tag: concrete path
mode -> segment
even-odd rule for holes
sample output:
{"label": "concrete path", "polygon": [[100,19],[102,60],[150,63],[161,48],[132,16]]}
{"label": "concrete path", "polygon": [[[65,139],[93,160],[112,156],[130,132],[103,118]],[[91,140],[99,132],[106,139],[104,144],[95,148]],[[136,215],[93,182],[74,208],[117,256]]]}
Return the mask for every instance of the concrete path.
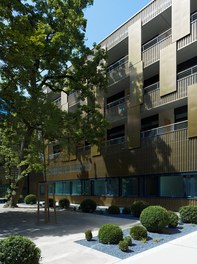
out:
{"label": "concrete path", "polygon": [[171,263],[186,264],[184,263],[196,264],[197,256],[197,232],[195,232],[151,249],[123,260],[111,256],[93,249],[91,249],[73,242],[84,238],[84,231],[88,229],[93,229],[93,235],[97,235],[98,230],[104,223],[113,223],[125,228],[130,227],[137,222],[127,219],[88,214],[83,214],[79,212],[61,210],[57,212],[57,224],[54,223],[53,214],[51,212],[51,221],[48,225],[44,223],[44,213],[41,211],[41,220],[39,225],[36,223],[36,208],[31,208],[3,209],[0,204],[0,238],[4,237],[10,234],[18,234],[27,236],[33,240],[41,250],[42,254],[42,264],[104,264],[141,264],[145,263],[150,264],[162,264]]}

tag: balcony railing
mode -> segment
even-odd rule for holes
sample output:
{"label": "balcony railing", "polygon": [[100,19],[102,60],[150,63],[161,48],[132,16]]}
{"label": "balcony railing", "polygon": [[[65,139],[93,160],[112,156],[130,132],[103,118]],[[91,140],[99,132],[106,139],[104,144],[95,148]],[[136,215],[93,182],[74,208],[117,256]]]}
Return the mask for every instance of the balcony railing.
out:
{"label": "balcony railing", "polygon": [[115,145],[123,144],[127,141],[126,140],[125,136],[121,136],[123,137],[119,137],[109,140],[108,140],[104,143],[106,143],[106,146],[110,146]]}
{"label": "balcony railing", "polygon": [[68,106],[70,107],[80,103],[79,94],[79,92],[76,92],[69,94],[68,99]]}
{"label": "balcony railing", "polygon": [[[168,103],[174,101],[187,97],[188,86],[197,83],[197,66],[195,66],[183,72],[178,73],[179,79],[178,81],[177,79],[177,91],[162,97],[160,95],[160,89],[153,89],[154,87],[158,87],[159,88],[159,83],[154,84],[152,85],[152,90],[150,91],[145,90],[144,93],[144,103],[141,107],[141,111],[143,112],[143,111],[157,107]],[[148,88],[147,86],[146,89]]]}
{"label": "balcony railing", "polygon": [[59,97],[53,101],[55,105],[56,104],[60,109],[61,107],[61,97]]}
{"label": "balcony railing", "polygon": [[169,30],[165,32],[158,36],[155,40],[151,40],[151,42],[144,45],[143,46],[142,58],[144,63],[144,67],[146,67],[156,62],[160,59],[160,50],[165,47],[172,43],[172,39],[171,30],[170,28]]}
{"label": "balcony railing", "polygon": [[160,83],[158,82],[153,84],[152,84],[148,86],[144,87],[144,94],[148,93],[155,90],[160,88]]}
{"label": "balcony railing", "polygon": [[108,84],[109,86],[121,80],[122,79],[126,78],[129,74],[128,60],[128,56],[125,56],[125,57],[116,62],[108,67]]}
{"label": "balcony railing", "polygon": [[91,149],[91,145],[85,145],[77,148],[77,153],[80,153],[78,154],[83,153],[87,153],[88,152],[89,153]]}
{"label": "balcony railing", "polygon": [[57,153],[49,154],[49,160],[52,160],[58,158],[61,154],[61,152],[59,152]]}
{"label": "balcony railing", "polygon": [[[177,42],[177,49],[179,50],[192,43],[196,41],[197,41],[197,21],[195,18],[195,20],[191,22],[191,33],[187,36],[181,39]],[[197,13],[195,13],[195,16],[193,13],[194,18],[197,17]]]}
{"label": "balcony railing", "polygon": [[187,120],[185,121],[175,123],[165,126],[163,126],[149,130],[148,130],[141,132],[141,138],[154,137],[164,134],[176,131],[176,130],[185,129],[188,127],[188,122]]}
{"label": "balcony railing", "polygon": [[105,113],[106,117],[109,122],[112,122],[123,119],[124,118],[127,116],[127,107],[126,102],[127,104],[128,97],[124,97],[106,105],[106,108]]}

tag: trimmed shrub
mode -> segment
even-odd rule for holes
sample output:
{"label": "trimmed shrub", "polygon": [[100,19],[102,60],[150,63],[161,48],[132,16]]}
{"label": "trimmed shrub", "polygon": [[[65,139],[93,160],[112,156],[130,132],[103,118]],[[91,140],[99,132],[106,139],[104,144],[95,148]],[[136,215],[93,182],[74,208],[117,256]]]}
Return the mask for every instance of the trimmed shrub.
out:
{"label": "trimmed shrub", "polygon": [[118,245],[120,250],[122,250],[124,252],[128,252],[128,242],[125,240],[121,241],[120,241]]}
{"label": "trimmed shrub", "polygon": [[143,210],[140,216],[140,220],[143,226],[145,226],[148,231],[153,232],[160,232],[168,225],[170,220],[169,221],[168,211],[164,208],[160,206],[149,206]]}
{"label": "trimmed shrub", "polygon": [[36,204],[37,201],[36,196],[37,195],[31,194],[30,194],[26,196],[24,200],[25,203],[28,204]]}
{"label": "trimmed shrub", "polygon": [[175,212],[169,211],[168,212],[169,222],[168,226],[169,228],[173,228],[177,227],[179,218],[177,214]]}
{"label": "trimmed shrub", "polygon": [[80,205],[80,208],[82,211],[83,212],[91,213],[95,211],[97,206],[96,202],[94,200],[90,199],[86,199],[82,201]]}
{"label": "trimmed shrub", "polygon": [[87,241],[90,241],[91,240],[93,236],[92,235],[92,231],[90,230],[86,230],[85,233],[85,237]]}
{"label": "trimmed shrub", "polygon": [[128,207],[124,207],[122,211],[122,214],[131,214],[131,209]]}
{"label": "trimmed shrub", "polygon": [[120,214],[120,211],[119,207],[115,205],[111,205],[108,209],[107,212],[110,214]]}
{"label": "trimmed shrub", "polygon": [[124,239],[126,242],[127,240],[128,246],[132,246],[132,241],[131,236],[126,236]]}
{"label": "trimmed shrub", "polygon": [[118,244],[122,239],[123,241],[123,233],[120,227],[116,225],[112,224],[104,224],[99,230],[98,234],[99,242],[105,244]]}
{"label": "trimmed shrub", "polygon": [[132,215],[136,217],[140,217],[141,212],[150,205],[149,204],[149,203],[145,201],[141,201],[143,200],[139,201],[134,201],[131,206],[131,211]]}
{"label": "trimmed shrub", "polygon": [[133,239],[141,241],[139,240],[147,240],[147,230],[144,226],[136,225],[137,226],[133,226],[130,230],[130,234]]}
{"label": "trimmed shrub", "polygon": [[21,236],[13,235],[1,240],[0,241],[0,263],[7,264],[39,264],[39,261],[41,257],[41,252],[39,248],[29,239],[25,237]]}
{"label": "trimmed shrub", "polygon": [[181,222],[188,223],[192,223],[197,224],[197,207],[195,206],[182,206],[179,210],[181,220],[183,221]]}
{"label": "trimmed shrub", "polygon": [[59,200],[59,204],[60,208],[68,209],[70,205],[70,201],[66,198],[63,198]]}

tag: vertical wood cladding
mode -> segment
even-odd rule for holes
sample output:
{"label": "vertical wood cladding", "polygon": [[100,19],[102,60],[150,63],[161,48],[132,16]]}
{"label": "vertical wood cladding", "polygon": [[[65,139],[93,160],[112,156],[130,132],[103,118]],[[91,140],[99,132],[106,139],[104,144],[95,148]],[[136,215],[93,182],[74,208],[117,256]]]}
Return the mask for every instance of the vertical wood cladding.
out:
{"label": "vertical wood cladding", "polygon": [[160,51],[160,96],[163,96],[171,93],[175,91],[176,91],[176,69],[177,59],[176,43],[174,43],[164,48]]}
{"label": "vertical wood cladding", "polygon": [[197,83],[188,87],[188,137],[197,137],[197,115],[196,117],[197,111]]}
{"label": "vertical wood cladding", "polygon": [[190,0],[172,0],[172,42],[175,42],[189,34],[190,34]]}

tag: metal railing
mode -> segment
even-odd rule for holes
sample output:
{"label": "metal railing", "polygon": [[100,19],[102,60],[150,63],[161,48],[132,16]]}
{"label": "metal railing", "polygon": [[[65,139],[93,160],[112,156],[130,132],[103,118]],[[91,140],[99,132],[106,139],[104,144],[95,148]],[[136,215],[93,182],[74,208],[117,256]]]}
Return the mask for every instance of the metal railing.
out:
{"label": "metal railing", "polygon": [[197,73],[197,65],[194,66],[189,68],[185,70],[178,73],[177,76],[177,80],[179,80],[189,76],[193,74]]}
{"label": "metal railing", "polygon": [[144,87],[144,93],[148,93],[152,91],[160,88],[160,83],[158,82],[155,83],[148,86]]}
{"label": "metal railing", "polygon": [[175,123],[165,126],[163,126],[148,130],[144,131],[141,132],[141,138],[151,137],[155,137],[160,135],[168,133],[173,132],[177,130],[184,129],[186,129],[188,125],[188,121],[187,120],[185,121]]}
{"label": "metal railing", "polygon": [[108,73],[120,66],[126,63],[127,61],[128,63],[128,55],[127,55],[124,57],[112,64],[107,67],[107,71]]}
{"label": "metal railing", "polygon": [[191,29],[190,34],[185,37],[184,37],[177,42],[177,49],[179,50],[183,48],[188,45],[189,45],[194,42],[197,41],[197,20],[195,20],[191,22]]}
{"label": "metal railing", "polygon": [[55,104],[59,107],[61,107],[61,96],[59,97],[53,101],[54,103]]}
{"label": "metal railing", "polygon": [[76,92],[72,92],[74,93],[69,94],[68,99],[68,106],[70,107],[76,104],[79,104],[80,103],[80,99],[78,98],[80,94],[78,91]]}
{"label": "metal railing", "polygon": [[121,80],[126,78],[129,74],[128,60],[128,56],[125,57],[121,59],[121,60],[117,62],[113,65],[111,65],[108,71],[108,84],[109,86]]}
{"label": "metal railing", "polygon": [[83,145],[85,146],[81,146],[77,148],[77,153],[79,153],[90,152],[91,148],[91,145]]}
{"label": "metal railing", "polygon": [[59,157],[61,154],[61,152],[59,152],[57,153],[49,154],[49,160],[55,159]]}
{"label": "metal railing", "polygon": [[106,143],[106,146],[110,146],[114,145],[123,144],[127,141],[126,140],[125,136],[121,136],[123,137],[119,137],[109,140],[108,140],[104,143]]}
{"label": "metal railing", "polygon": [[195,22],[193,21],[197,20],[197,12],[196,12],[192,14],[191,17],[191,22]]}
{"label": "metal railing", "polygon": [[151,40],[142,45],[142,52],[144,52],[146,50],[159,43],[170,36],[172,33],[171,28],[167,30],[161,34],[157,36]]}

